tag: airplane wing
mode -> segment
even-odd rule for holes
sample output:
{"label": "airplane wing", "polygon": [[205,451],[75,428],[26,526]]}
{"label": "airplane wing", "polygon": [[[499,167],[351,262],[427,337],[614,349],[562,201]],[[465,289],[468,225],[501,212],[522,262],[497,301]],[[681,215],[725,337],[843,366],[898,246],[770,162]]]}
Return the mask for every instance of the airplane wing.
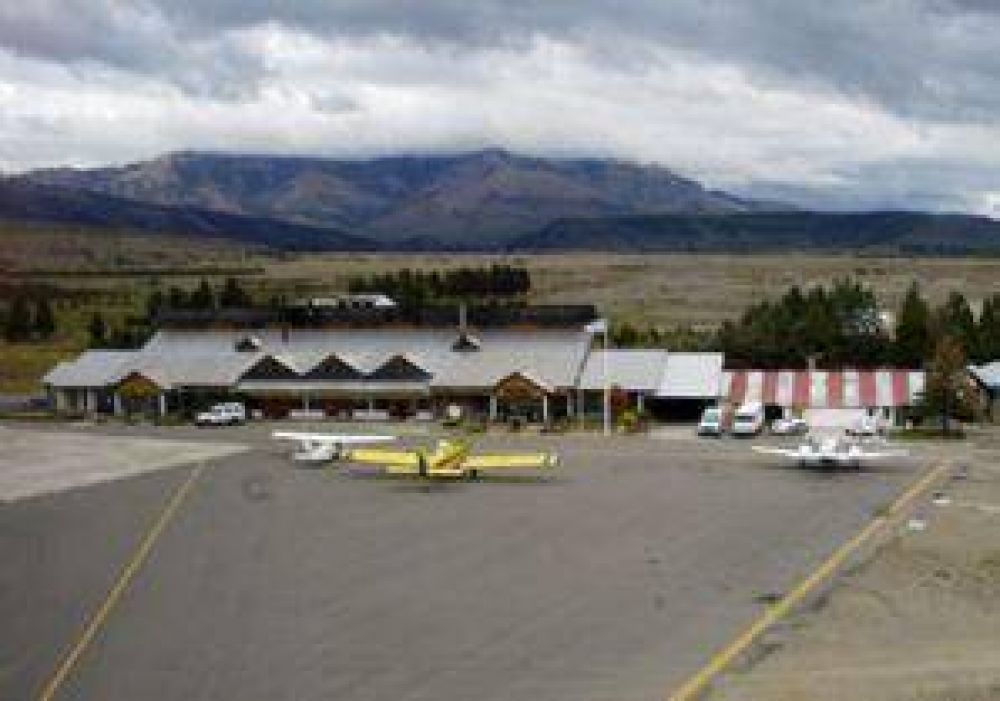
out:
{"label": "airplane wing", "polygon": [[272,438],[278,440],[292,440],[304,443],[321,444],[336,444],[340,445],[355,444],[364,444],[390,442],[395,440],[396,436],[380,435],[366,435],[362,434],[356,435],[332,434],[297,432],[276,431],[272,433]]}
{"label": "airplane wing", "polygon": [[379,465],[389,468],[411,468],[415,469],[419,467],[420,456],[416,451],[372,449],[357,449],[348,452],[345,457],[350,462]]}
{"label": "airplane wing", "polygon": [[887,451],[861,452],[857,452],[857,457],[864,460],[908,457],[909,452],[905,450],[885,450]]}
{"label": "airplane wing", "polygon": [[760,446],[752,446],[752,450],[758,453],[772,455],[778,455],[786,457],[797,458],[801,457],[800,452],[796,449],[783,448]]}
{"label": "airplane wing", "polygon": [[497,469],[524,468],[540,469],[553,468],[558,464],[558,456],[553,453],[533,453],[529,454],[485,454],[470,456],[464,459],[461,464],[462,468],[469,470],[475,470],[479,471]]}

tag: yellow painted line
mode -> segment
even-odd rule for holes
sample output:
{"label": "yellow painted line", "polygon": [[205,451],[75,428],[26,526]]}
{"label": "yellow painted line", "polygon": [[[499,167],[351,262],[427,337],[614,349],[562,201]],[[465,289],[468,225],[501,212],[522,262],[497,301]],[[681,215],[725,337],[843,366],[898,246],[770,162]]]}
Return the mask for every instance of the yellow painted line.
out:
{"label": "yellow painted line", "polygon": [[887,510],[884,515],[876,516],[858,533],[842,545],[807,577],[773,606],[769,608],[740,635],[728,645],[717,653],[695,674],[668,697],[668,701],[691,701],[704,691],[714,678],[726,668],[756,640],[766,630],[785,616],[807,596],[815,587],[832,574],[859,548],[881,528],[933,483],[950,467],[950,463],[942,462],[928,472],[901,495]]}
{"label": "yellow painted line", "polygon": [[157,540],[190,492],[193,486],[205,468],[204,462],[193,469],[187,478],[177,489],[128,562],[111,589],[78,638],[69,650],[38,697],[38,701],[52,701],[82,655],[100,630],[108,617],[148,557]]}

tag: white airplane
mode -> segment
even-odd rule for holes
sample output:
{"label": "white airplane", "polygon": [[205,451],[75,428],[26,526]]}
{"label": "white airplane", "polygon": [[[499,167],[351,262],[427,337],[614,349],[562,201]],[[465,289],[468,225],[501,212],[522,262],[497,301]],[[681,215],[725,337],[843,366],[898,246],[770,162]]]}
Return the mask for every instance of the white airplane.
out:
{"label": "white airplane", "polygon": [[819,467],[860,469],[862,463],[870,460],[887,459],[908,456],[908,451],[895,449],[877,450],[867,450],[860,442],[836,436],[822,438],[810,437],[794,448],[752,446],[755,452],[771,455],[777,455],[794,460],[802,467]]}
{"label": "white airplane", "polygon": [[350,435],[276,431],[272,433],[272,439],[295,441],[299,443],[299,449],[291,455],[293,460],[306,463],[323,463],[343,458],[346,454],[345,447],[350,446],[391,442],[396,440],[396,436],[380,435]]}

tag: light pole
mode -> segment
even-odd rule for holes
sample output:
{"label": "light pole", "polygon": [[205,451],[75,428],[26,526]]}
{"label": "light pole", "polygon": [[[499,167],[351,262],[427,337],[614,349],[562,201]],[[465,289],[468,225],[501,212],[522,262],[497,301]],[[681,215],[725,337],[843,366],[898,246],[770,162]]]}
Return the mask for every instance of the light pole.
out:
{"label": "light pole", "polygon": [[608,437],[611,433],[610,418],[610,385],[608,373],[608,339],[609,329],[605,320],[603,331],[603,345],[602,362],[603,384],[603,434]]}
{"label": "light pole", "polygon": [[603,406],[602,413],[603,433],[606,437],[611,434],[610,417],[610,387],[608,371],[608,344],[609,325],[606,319],[597,319],[586,325],[585,330],[592,334],[600,333],[603,337],[602,350],[602,374],[603,396]]}

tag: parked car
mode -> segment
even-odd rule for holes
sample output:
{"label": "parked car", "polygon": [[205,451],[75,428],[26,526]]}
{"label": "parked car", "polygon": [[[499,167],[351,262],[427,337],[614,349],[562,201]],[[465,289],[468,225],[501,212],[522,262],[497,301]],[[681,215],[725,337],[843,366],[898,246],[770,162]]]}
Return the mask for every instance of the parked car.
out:
{"label": "parked car", "polygon": [[771,433],[775,435],[804,435],[808,433],[809,428],[807,422],[802,417],[788,417],[776,419],[771,425]]}
{"label": "parked car", "polygon": [[211,426],[234,425],[246,422],[246,411],[244,405],[238,402],[231,402],[213,405],[209,410],[197,413],[195,417],[195,424],[199,426]]}
{"label": "parked car", "polygon": [[732,424],[731,433],[735,436],[755,436],[761,433],[764,427],[765,421],[765,415],[763,403],[758,402],[746,402],[739,407],[735,413]]}
{"label": "parked car", "polygon": [[720,407],[707,407],[703,412],[697,427],[697,435],[721,437],[724,431],[723,424],[723,413]]}

